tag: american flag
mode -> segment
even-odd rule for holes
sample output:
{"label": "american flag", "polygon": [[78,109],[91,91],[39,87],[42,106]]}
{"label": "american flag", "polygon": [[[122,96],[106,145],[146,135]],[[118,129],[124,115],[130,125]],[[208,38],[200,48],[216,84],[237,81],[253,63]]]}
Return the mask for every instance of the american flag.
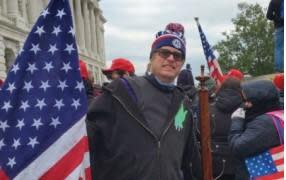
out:
{"label": "american flag", "polygon": [[196,20],[200,36],[202,44],[202,45],[207,62],[209,70],[210,76],[215,80],[217,84],[221,84],[223,80],[223,74],[221,70],[220,66],[215,55],[214,54],[212,49],[206,38],[206,37],[203,31],[202,30],[201,26],[199,23],[197,18],[194,20]]}
{"label": "american flag", "polygon": [[283,164],[284,158],[284,145],[280,145],[280,146],[270,149],[270,150],[260,154],[260,155],[249,158],[246,159],[246,164],[249,172],[252,179],[259,180],[276,180],[280,179],[283,180],[284,174],[284,162]]}
{"label": "american flag", "polygon": [[277,132],[279,135],[279,137],[281,145],[280,145],[255,156],[247,158],[245,161],[247,168],[251,178],[255,180],[276,180],[280,179],[283,180],[284,178],[284,111],[278,110],[280,111],[274,111],[267,113],[267,114],[271,116],[273,120],[273,125],[275,125]]}
{"label": "american flag", "polygon": [[51,0],[47,8],[43,11],[32,29],[18,55],[14,64],[9,71],[7,78],[0,92],[0,179],[18,179],[22,180],[29,179],[90,179],[90,170],[88,144],[86,132],[85,117],[87,109],[87,101],[82,80],[80,76],[77,48],[75,40],[75,32],[72,25],[72,18],[68,0]]}

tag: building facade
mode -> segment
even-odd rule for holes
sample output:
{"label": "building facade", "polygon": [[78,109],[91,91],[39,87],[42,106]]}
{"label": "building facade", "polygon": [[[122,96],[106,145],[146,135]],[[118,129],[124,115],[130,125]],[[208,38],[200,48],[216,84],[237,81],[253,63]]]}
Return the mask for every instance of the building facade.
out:
{"label": "building facade", "polygon": [[[18,52],[23,45],[26,38],[32,27],[42,11],[48,4],[49,0],[0,0],[0,79],[6,79],[6,73],[14,62]],[[69,0],[73,16],[73,22],[76,32],[76,37],[80,59],[84,60],[86,62],[88,69],[92,74],[97,84],[101,84],[103,80],[103,76],[101,71],[105,66],[104,25],[106,21],[102,14],[102,12],[99,7],[98,0]]]}

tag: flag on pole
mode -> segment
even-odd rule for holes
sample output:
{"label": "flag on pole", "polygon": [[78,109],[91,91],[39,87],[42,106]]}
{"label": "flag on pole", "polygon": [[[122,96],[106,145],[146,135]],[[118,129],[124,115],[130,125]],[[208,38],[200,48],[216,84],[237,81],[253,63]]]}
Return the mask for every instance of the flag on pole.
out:
{"label": "flag on pole", "polygon": [[9,71],[8,75],[0,92],[0,180],[11,179],[90,179],[90,169],[88,143],[86,130],[85,119],[87,108],[87,101],[82,80],[80,76],[77,48],[75,40],[75,32],[72,23],[72,19],[71,12],[68,0],[51,0],[47,8],[43,11],[32,29],[18,55],[14,64]]}
{"label": "flag on pole", "polygon": [[200,24],[199,23],[198,18],[195,18],[195,19],[197,23],[198,28],[204,52],[207,62],[209,70],[210,75],[216,82],[216,84],[221,84],[223,80],[223,74],[221,70],[220,66],[215,55],[214,54],[212,49],[206,38],[206,37],[202,29]]}

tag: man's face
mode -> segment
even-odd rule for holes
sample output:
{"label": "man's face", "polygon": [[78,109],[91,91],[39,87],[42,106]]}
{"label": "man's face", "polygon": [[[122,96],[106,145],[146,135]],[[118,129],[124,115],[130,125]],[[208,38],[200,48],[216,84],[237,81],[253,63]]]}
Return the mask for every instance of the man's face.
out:
{"label": "man's face", "polygon": [[117,71],[113,71],[111,74],[111,79],[114,80],[120,78],[120,76]]}
{"label": "man's face", "polygon": [[151,58],[151,72],[163,82],[168,83],[170,83],[174,81],[176,77],[179,73],[184,63],[184,59],[182,57],[182,53],[178,50],[172,47],[166,46],[164,46],[154,52]]}

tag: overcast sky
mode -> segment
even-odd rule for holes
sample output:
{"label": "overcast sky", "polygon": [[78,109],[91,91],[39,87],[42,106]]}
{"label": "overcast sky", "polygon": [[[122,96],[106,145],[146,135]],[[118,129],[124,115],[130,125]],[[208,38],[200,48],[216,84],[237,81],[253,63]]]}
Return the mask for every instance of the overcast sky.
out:
{"label": "overcast sky", "polygon": [[[185,28],[185,34],[187,45],[187,51],[186,62],[190,63],[192,67],[194,76],[199,74],[200,65],[206,62],[203,52],[199,35],[194,17],[199,17],[201,25],[208,41],[212,45],[223,39],[222,32],[226,31],[230,31],[233,27],[231,19],[237,16],[238,11],[237,4],[244,1],[240,0],[155,0],[100,0],[100,6],[107,21],[104,26],[105,28],[105,46],[107,66],[110,66],[112,58],[123,57],[132,60],[135,66],[136,74],[142,75],[145,71],[149,58],[150,48],[157,32],[164,29],[166,25],[171,22],[180,22]],[[247,3],[258,3],[266,9],[270,0],[247,0]]]}

